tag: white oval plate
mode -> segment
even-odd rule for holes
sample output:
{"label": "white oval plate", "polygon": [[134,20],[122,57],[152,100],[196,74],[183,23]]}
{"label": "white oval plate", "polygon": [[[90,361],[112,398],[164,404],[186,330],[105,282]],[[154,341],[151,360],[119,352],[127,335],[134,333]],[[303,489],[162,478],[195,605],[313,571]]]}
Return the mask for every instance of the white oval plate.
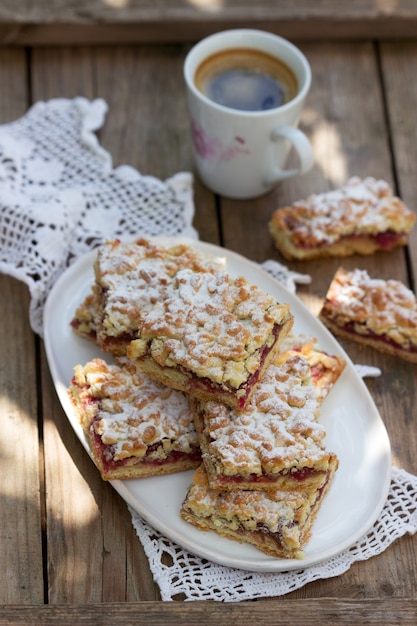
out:
{"label": "white oval plate", "polygon": [[[278,300],[290,304],[295,320],[294,331],[317,338],[322,348],[331,353],[343,356],[347,362],[344,372],[324,404],[320,420],[327,429],[327,448],[338,455],[340,463],[335,479],[315,521],[311,540],[306,547],[304,560],[277,559],[264,554],[248,544],[242,544],[220,537],[216,533],[200,531],[180,518],[179,510],[191,480],[192,472],[135,480],[111,481],[113,486],[130,506],[158,531],[194,554],[220,564],[252,571],[275,572],[304,568],[334,556],[351,546],[370,529],[382,510],[388,493],[391,475],[391,451],[387,432],[371,396],[347,355],[335,339],[299,299],[254,263],[237,254],[211,244],[180,238],[157,237],[160,244],[186,243],[205,253],[225,259],[227,270],[231,276],[242,275]],[[71,424],[88,453],[88,445],[68,398],[67,391],[76,363],[84,364],[96,355],[109,359],[94,344],[75,335],[69,324],[76,309],[90,290],[94,278],[93,267],[96,252],[92,251],[70,266],[56,283],[47,300],[44,318],[44,333],[47,358],[58,396]]]}

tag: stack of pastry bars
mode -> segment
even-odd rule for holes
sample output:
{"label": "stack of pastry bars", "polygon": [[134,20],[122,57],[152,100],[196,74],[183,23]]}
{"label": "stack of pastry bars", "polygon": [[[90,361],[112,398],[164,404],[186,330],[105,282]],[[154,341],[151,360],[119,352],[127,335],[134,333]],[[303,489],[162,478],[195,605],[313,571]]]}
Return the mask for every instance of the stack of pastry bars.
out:
{"label": "stack of pastry bars", "polygon": [[115,356],[117,362],[109,366],[102,358],[77,367],[69,392],[90,443],[93,458],[105,479],[138,477],[197,468],[180,512],[182,518],[202,529],[211,529],[230,538],[251,543],[277,557],[300,558],[322,499],[329,488],[338,463],[336,456],[325,449],[323,428],[317,421],[321,403],[343,370],[343,360],[325,354],[305,339],[289,336],[294,320],[288,305],[280,303],[241,277],[232,279],[217,260],[204,257],[188,246],[162,247],[144,239],[126,243],[115,240],[100,247],[95,265],[96,280],[90,293],[76,312],[72,325],[77,334],[95,341],[103,350]]}

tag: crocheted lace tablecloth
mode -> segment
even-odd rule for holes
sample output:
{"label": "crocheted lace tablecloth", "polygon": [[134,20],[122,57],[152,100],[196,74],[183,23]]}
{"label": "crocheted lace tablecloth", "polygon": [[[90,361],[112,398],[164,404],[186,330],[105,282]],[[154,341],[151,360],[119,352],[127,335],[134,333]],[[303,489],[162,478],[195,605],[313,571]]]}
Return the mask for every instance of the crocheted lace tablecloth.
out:
{"label": "crocheted lace tablecloth", "polygon": [[[142,175],[130,166],[113,168],[111,155],[101,147],[95,133],[104,124],[107,105],[101,98],[90,102],[82,97],[70,100],[60,99],[37,103],[21,118],[0,128],[0,271],[27,283],[30,293],[29,319],[33,330],[42,336],[43,307],[50,289],[61,273],[78,257],[109,238],[133,236],[174,235],[196,238],[198,234],[193,227],[192,179],[190,173],[178,173],[165,181]],[[336,576],[347,570],[353,562],[370,558],[388,548],[393,541],[407,533],[415,533],[417,529],[417,477],[393,467],[391,486],[385,506],[370,532],[351,548],[329,560],[309,568],[286,572],[261,574],[226,568],[191,555],[156,532],[132,510],[132,521],[149,559],[150,568],[165,600],[172,600],[179,596],[188,600],[209,599],[221,601],[235,601],[286,594],[314,580]],[[293,272],[269,259],[262,266],[294,293],[297,283],[309,283],[310,277]],[[360,376],[376,376],[381,373],[375,368],[357,366]]]}
{"label": "crocheted lace tablecloth", "polygon": [[14,122],[0,126],[0,271],[10,274],[26,283],[31,293],[30,319],[33,330],[42,336],[43,307],[47,294],[58,277],[72,261],[109,238],[133,236],[178,235],[196,238],[197,234],[192,225],[194,211],[192,195],[192,181],[190,173],[178,173],[165,182],[150,176],[143,176],[129,165],[113,168],[110,154],[101,147],[94,132],[103,125],[108,105],[101,99],[90,102],[83,98],[71,100],[57,99],[35,104],[25,116]]}

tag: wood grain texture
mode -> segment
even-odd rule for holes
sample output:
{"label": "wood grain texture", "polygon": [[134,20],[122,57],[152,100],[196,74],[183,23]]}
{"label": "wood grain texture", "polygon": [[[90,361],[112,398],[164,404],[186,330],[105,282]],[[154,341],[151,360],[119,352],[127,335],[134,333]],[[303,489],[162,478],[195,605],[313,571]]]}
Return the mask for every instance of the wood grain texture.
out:
{"label": "wood grain texture", "polygon": [[[1,427],[0,450],[0,553],[1,557],[0,578],[0,603],[22,603],[39,604],[43,602],[42,530],[42,453],[40,446],[38,429],[37,366],[37,350],[35,338],[30,328],[28,315],[29,301],[27,286],[11,277],[0,273],[0,315],[2,322],[0,326],[0,419]],[[25,112],[28,101],[26,63],[26,56],[23,50],[0,50],[0,83],[3,87],[0,91],[0,123],[9,122]],[[3,223],[0,215],[1,236],[7,235],[7,229],[14,226]],[[1,261],[6,264],[8,259],[6,254]],[[4,163],[6,173],[11,164]]]}
{"label": "wood grain texture", "polygon": [[[415,624],[417,619],[416,537],[406,536],[395,542],[386,552],[367,561],[354,564],[344,575],[311,583],[283,598],[268,598],[252,603],[159,602],[159,591],[152,578],[148,562],[134,532],[127,507],[109,484],[104,483],[74,434],[58,402],[42,346],[31,334],[27,316],[28,290],[15,279],[0,275],[0,313],[4,322],[0,327],[0,413],[11,446],[0,442],[0,470],[5,479],[0,490],[0,550],[8,568],[0,568],[0,623],[149,624],[289,624],[396,624]],[[417,198],[414,118],[417,96],[414,82],[417,42],[386,42],[378,44],[368,41],[299,41],[313,69],[313,84],[300,124],[312,140],[317,163],[311,172],[283,184],[257,201],[240,202],[216,198],[195,178],[195,225],[202,240],[223,244],[257,262],[272,258],[282,261],[269,236],[267,224],[274,209],[312,193],[336,187],[353,174],[378,176],[392,183],[413,209]],[[178,171],[193,171],[181,64],[189,47],[187,36],[182,43],[165,45],[37,46],[27,51],[12,47],[0,49],[0,89],[0,121],[4,123],[22,115],[30,103],[55,97],[103,97],[110,107],[98,140],[112,154],[114,166],[129,164],[144,174],[166,179]],[[382,376],[366,382],[392,438],[393,463],[417,474],[415,416],[417,377],[415,366],[345,341],[344,346],[354,361],[381,367]],[[416,235],[413,231],[409,250],[342,260],[346,268],[363,267],[375,276],[399,278],[415,286],[416,268]],[[312,275],[312,284],[297,291],[312,311],[317,313],[339,260],[290,263],[294,270]],[[352,17],[359,4],[354,2],[344,5]],[[163,2],[141,7],[162,10]],[[291,8],[289,3],[274,3],[283,11]],[[51,3],[52,13],[61,7],[59,0]],[[378,9],[368,1],[363,10]],[[406,3],[398,3],[398,11],[406,9]],[[326,9],[324,0],[314,10]],[[232,11],[232,2],[224,6]]]}
{"label": "wood grain texture", "polygon": [[[14,279],[0,273],[0,311],[2,322],[0,329],[1,354],[0,359],[0,415],[2,436],[0,442],[0,473],[1,477],[0,498],[0,550],[2,566],[0,570],[0,604],[21,602],[35,604],[43,604],[42,530],[41,455],[38,436],[36,349],[35,340],[28,323],[28,309],[29,301],[26,287]],[[14,354],[21,354],[22,358],[9,358]]]}
{"label": "wood grain texture", "polygon": [[312,38],[318,41],[322,39],[359,38],[416,38],[417,10],[415,3],[409,0],[398,0],[394,3],[387,0],[353,0],[349,2],[341,0],[309,2],[309,0],[285,1],[264,0],[256,2],[249,0],[203,0],[198,2],[161,0],[154,2],[150,0],[91,0],[87,2],[80,0],[45,0],[35,3],[30,0],[21,0],[18,5],[11,0],[3,0],[0,9],[0,42],[10,45],[35,45],[106,44],[193,41],[221,29],[240,27],[255,27],[273,31],[291,39]]}
{"label": "wood grain texture", "polygon": [[409,596],[401,598],[382,598],[343,600],[327,598],[303,599],[298,601],[283,599],[271,603],[270,601],[234,603],[196,602],[188,603],[160,603],[152,602],[140,603],[104,604],[80,606],[19,607],[13,606],[0,608],[0,626],[25,624],[29,621],[47,626],[59,624],[83,626],[88,626],[120,624],[126,626],[142,623],[152,626],[194,626],[199,623],[208,626],[227,626],[238,623],[242,626],[252,626],[257,623],[267,626],[306,626],[322,626],[326,624],[348,626],[365,624],[371,626],[392,626],[397,623],[406,626],[415,626],[417,615],[417,599]]}
{"label": "wood grain texture", "polygon": [[[391,135],[393,155],[397,180],[398,193],[412,210],[417,213],[417,136],[415,111],[417,106],[417,86],[414,76],[417,59],[417,45],[411,42],[397,43],[381,44],[381,64],[383,75],[387,106],[387,115]],[[411,281],[410,285],[417,293],[417,230],[415,227],[410,235],[409,260],[411,267]]]}

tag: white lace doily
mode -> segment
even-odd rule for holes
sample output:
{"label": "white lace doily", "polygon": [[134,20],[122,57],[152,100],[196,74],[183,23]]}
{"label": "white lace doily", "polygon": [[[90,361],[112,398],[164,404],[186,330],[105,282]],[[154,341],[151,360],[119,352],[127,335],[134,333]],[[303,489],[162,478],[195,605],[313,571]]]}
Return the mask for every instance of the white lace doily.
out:
{"label": "white lace doily", "polygon": [[193,214],[192,179],[189,173],[179,173],[164,182],[150,176],[143,176],[129,165],[113,169],[111,155],[101,147],[94,132],[100,128],[104,122],[107,106],[101,99],[90,102],[82,97],[71,100],[56,99],[34,105],[25,116],[14,122],[0,126],[0,271],[10,274],[26,283],[31,293],[30,322],[34,331],[42,335],[42,317],[45,298],[54,282],[71,261],[108,238],[132,236],[179,235],[195,238],[197,234],[192,225]]}
{"label": "white lace doily", "polygon": [[[192,198],[192,179],[190,173],[179,173],[165,181],[141,174],[128,165],[113,169],[111,155],[100,146],[95,133],[104,123],[107,106],[103,100],[88,101],[82,97],[71,100],[57,99],[36,104],[20,120],[0,126],[0,271],[27,283],[31,297],[29,314],[32,329],[42,336],[43,305],[50,289],[58,277],[73,260],[108,238],[133,236],[178,235],[194,238],[198,236],[192,225],[194,210]],[[226,568],[194,557],[156,532],[132,511],[132,521],[149,559],[151,569],[165,601],[180,595],[189,600],[206,599],[233,601],[285,594],[319,578],[335,576],[347,570],[354,561],[366,559],[385,550],[398,536],[416,532],[417,478],[394,468],[389,497],[381,514],[370,533],[352,548],[328,561],[307,569],[277,574],[257,574]],[[294,293],[296,283],[309,283],[311,277],[293,272],[272,259],[261,266]],[[377,376],[381,372],[376,368],[356,366],[360,376]]]}
{"label": "white lace doily", "polygon": [[283,285],[292,293],[296,293],[296,284],[311,284],[311,277],[308,275],[295,272],[274,260],[270,259],[261,264],[261,267],[270,274]]}
{"label": "white lace doily", "polygon": [[402,470],[393,467],[391,484],[387,501],[378,519],[369,533],[353,546],[336,556],[309,568],[277,573],[257,573],[228,568],[189,554],[187,551],[162,536],[131,510],[134,527],[147,555],[154,578],[160,589],[162,600],[184,599],[189,600],[211,600],[231,602],[284,595],[301,587],[314,580],[330,578],[346,572],[354,562],[368,559],[384,551],[397,539],[407,533],[414,534],[417,530],[417,478]]}

